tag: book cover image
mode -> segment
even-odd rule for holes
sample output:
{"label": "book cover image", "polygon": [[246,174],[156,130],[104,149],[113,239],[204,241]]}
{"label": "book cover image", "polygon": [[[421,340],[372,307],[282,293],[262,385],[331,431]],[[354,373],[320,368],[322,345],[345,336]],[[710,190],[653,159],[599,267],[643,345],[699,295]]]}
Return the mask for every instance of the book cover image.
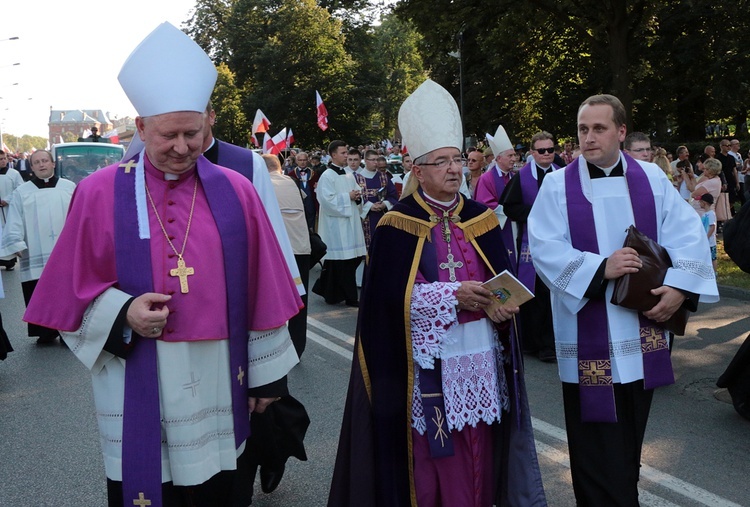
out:
{"label": "book cover image", "polygon": [[513,275],[509,271],[505,270],[489,280],[483,283],[482,286],[490,290],[493,294],[495,300],[492,305],[487,311],[490,311],[492,307],[498,306],[505,307],[514,307],[519,306],[536,296],[531,291]]}

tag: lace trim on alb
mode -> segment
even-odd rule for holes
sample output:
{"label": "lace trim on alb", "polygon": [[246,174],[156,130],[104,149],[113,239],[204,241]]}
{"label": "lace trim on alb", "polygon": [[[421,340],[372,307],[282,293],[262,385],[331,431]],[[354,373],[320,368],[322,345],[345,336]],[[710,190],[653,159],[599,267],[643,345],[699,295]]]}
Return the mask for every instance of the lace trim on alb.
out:
{"label": "lace trim on alb", "polygon": [[679,259],[675,262],[674,267],[679,270],[685,271],[706,280],[711,280],[715,279],[715,274],[712,265],[696,260]]}
{"label": "lace trim on alb", "polygon": [[[446,416],[449,429],[461,431],[467,424],[475,428],[480,421],[489,424],[501,421],[503,411],[509,411],[509,395],[507,383],[502,365],[502,348],[499,344],[494,349],[469,355],[461,355],[444,359],[442,363],[442,382]],[[420,434],[424,434],[426,427],[419,385],[419,368],[415,367],[415,381],[412,402],[412,425]]]}
{"label": "lace trim on alb", "polygon": [[413,290],[410,303],[412,345],[414,360],[420,367],[430,369],[434,368],[434,358],[442,356],[445,343],[450,343],[450,329],[457,325],[457,320],[455,291],[460,287],[460,283],[435,282],[427,284],[416,284]]}
{"label": "lace trim on alb", "polygon": [[565,291],[576,271],[583,265],[585,257],[585,253],[582,253],[568,264],[556,279],[554,280],[553,285],[561,291]]}

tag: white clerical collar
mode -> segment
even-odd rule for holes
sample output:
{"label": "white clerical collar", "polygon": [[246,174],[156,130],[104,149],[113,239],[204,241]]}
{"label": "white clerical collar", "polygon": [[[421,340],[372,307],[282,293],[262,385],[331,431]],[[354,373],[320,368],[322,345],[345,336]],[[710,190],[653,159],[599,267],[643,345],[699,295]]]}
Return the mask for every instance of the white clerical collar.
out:
{"label": "white clerical collar", "polygon": [[216,143],[216,139],[213,137],[212,136],[211,144],[207,147],[206,148],[203,152],[204,153],[208,152]]}
{"label": "white clerical collar", "polygon": [[618,158],[616,162],[611,166],[605,168],[597,166],[595,167],[597,167],[603,171],[607,177],[611,175],[612,170],[620,163],[620,159]]}
{"label": "white clerical collar", "polygon": [[448,201],[441,201],[430,196],[425,192],[424,191],[424,196],[434,203],[447,207],[448,207],[454,203],[455,203],[456,199],[455,197],[452,199]]}
{"label": "white clerical collar", "polygon": [[169,173],[163,173],[164,175],[164,179],[167,181],[173,181],[178,180],[180,179],[180,175]]}
{"label": "white clerical collar", "polygon": [[376,171],[371,171],[365,168],[360,170],[360,174],[364,176],[365,178],[370,179],[374,177],[377,173],[377,169]]}

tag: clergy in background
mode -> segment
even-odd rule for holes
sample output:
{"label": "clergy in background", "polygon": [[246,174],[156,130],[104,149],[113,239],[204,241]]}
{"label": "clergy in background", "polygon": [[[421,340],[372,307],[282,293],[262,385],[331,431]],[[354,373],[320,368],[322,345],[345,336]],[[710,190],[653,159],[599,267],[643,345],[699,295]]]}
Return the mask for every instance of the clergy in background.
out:
{"label": "clergy in background", "polygon": [[[13,191],[25,182],[20,173],[12,167],[8,160],[8,156],[4,151],[0,151],[0,222],[4,228],[6,222],[9,206],[10,197]],[[12,254],[0,258],[0,265],[5,267],[7,272],[14,269],[17,259],[16,254]]]}
{"label": "clergy in background", "polygon": [[286,373],[299,361],[284,323],[298,311],[302,303],[264,209],[251,183],[239,173],[215,166],[202,156],[204,115],[218,73],[206,53],[182,31],[165,22],[148,35],[127,59],[117,79],[138,113],[135,126],[146,147],[129,160],[99,170],[82,181],[71,203],[69,217],[24,318],[30,322],[62,330],[69,347],[91,371],[110,505],[181,505],[188,499],[199,505],[230,505],[237,464],[248,436],[251,411],[263,412],[270,403],[287,393]]}
{"label": "clergy in background", "polygon": [[517,237],[515,250],[518,254],[517,260],[518,278],[536,296],[522,307],[520,314],[523,338],[524,352],[536,354],[539,359],[545,362],[554,362],[556,358],[551,306],[549,290],[540,280],[537,284],[538,277],[535,272],[529,247],[527,220],[545,176],[560,167],[553,163],[555,156],[555,145],[553,136],[548,132],[542,131],[532,135],[530,154],[528,161],[511,180],[502,193],[500,200],[504,214],[517,226]]}
{"label": "clergy in background", "polygon": [[319,205],[319,215],[318,232],[327,247],[323,268],[320,276],[313,288],[313,292],[323,297],[328,304],[336,304],[344,301],[346,305],[356,307],[360,304],[356,280],[357,269],[363,258],[367,253],[360,215],[361,209],[361,188],[357,182],[354,171],[347,165],[347,147],[345,142],[336,139],[328,145],[331,161],[319,179],[316,192]]}
{"label": "clergy in background", "polygon": [[499,125],[494,136],[486,133],[486,138],[494,154],[494,162],[479,179],[475,193],[474,199],[494,210],[500,222],[503,238],[503,242],[511,263],[511,271],[515,274],[517,270],[517,256],[516,243],[517,231],[516,226],[504,213],[500,199],[505,188],[513,176],[513,169],[516,158],[513,146],[503,126]]}
{"label": "clergy in background", "polygon": [[378,156],[376,150],[365,150],[365,167],[359,171],[359,176],[358,180],[362,189],[362,206],[361,217],[366,246],[369,251],[372,236],[379,221],[398,201],[398,195],[394,185],[386,172],[378,170],[377,165]]}
{"label": "clergy in background", "polygon": [[518,308],[489,309],[491,293],[480,284],[510,266],[496,215],[486,207],[459,194],[462,176],[460,113],[453,97],[444,89],[428,79],[405,101],[399,112],[399,128],[414,159],[409,183],[400,202],[379,221],[371,247],[355,343],[355,354],[328,506],[444,506],[483,507],[494,505],[546,506],[537,460],[523,378],[523,366],[512,320]]}
{"label": "clergy in background", "polygon": [[[662,323],[682,306],[694,312],[698,301],[715,302],[719,298],[706,235],[696,211],[680,197],[659,167],[651,163],[636,160],[619,150],[626,135],[627,114],[620,100],[610,95],[594,95],[583,102],[578,111],[578,136],[582,154],[561,170],[547,174],[528,218],[530,250],[537,273],[550,289],[558,365],[562,386],[573,487],[578,505],[638,506],[638,483],[642,445],[654,388],[674,383],[669,347],[670,338]],[[667,270],[663,285],[650,291],[659,301],[648,311],[641,313],[610,303],[616,278],[638,271],[643,265],[635,249],[623,246],[627,229],[632,225],[665,248],[673,266]]]}
{"label": "clergy in background", "polygon": [[[11,195],[2,237],[2,254],[12,253],[20,257],[20,276],[24,300],[28,305],[62,230],[76,184],[68,180],[58,178],[54,173],[55,166],[51,152],[44,150],[36,150],[29,160],[35,178],[19,186]],[[37,344],[43,345],[53,343],[59,335],[54,326],[45,326],[29,322],[28,327],[28,336],[37,338]]]}

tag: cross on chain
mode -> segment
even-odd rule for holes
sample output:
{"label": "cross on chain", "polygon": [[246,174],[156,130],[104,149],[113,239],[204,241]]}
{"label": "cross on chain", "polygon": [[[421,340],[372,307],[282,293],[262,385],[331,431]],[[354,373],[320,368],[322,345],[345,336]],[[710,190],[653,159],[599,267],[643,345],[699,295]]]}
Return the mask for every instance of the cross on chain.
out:
{"label": "cross on chain", "polygon": [[176,268],[170,270],[170,275],[174,277],[178,277],[180,281],[180,285],[181,293],[188,293],[189,291],[187,279],[187,276],[194,275],[194,267],[186,267],[185,261],[179,256]]}
{"label": "cross on chain", "polygon": [[463,268],[463,262],[459,261],[454,261],[454,257],[452,253],[447,254],[447,262],[441,263],[439,266],[440,269],[447,269],[449,272],[449,279],[452,283],[456,281],[455,270],[457,268]]}
{"label": "cross on chain", "polygon": [[124,173],[130,173],[131,169],[135,168],[137,164],[134,160],[131,160],[126,163],[123,163],[118,166],[121,167],[125,169]]}
{"label": "cross on chain", "polygon": [[240,383],[240,385],[243,385],[243,381],[245,374],[244,370],[243,372],[241,365],[239,368],[239,372],[237,376],[237,378]]}
{"label": "cross on chain", "polygon": [[138,499],[134,499],[132,504],[139,507],[143,507],[152,505],[152,504],[151,500],[145,499],[144,493],[139,491],[139,495]]}
{"label": "cross on chain", "polygon": [[183,389],[191,389],[192,391],[192,397],[195,397],[197,388],[200,383],[200,379],[195,380],[194,376],[194,372],[190,373],[191,378],[191,382],[184,384],[183,385]]}

